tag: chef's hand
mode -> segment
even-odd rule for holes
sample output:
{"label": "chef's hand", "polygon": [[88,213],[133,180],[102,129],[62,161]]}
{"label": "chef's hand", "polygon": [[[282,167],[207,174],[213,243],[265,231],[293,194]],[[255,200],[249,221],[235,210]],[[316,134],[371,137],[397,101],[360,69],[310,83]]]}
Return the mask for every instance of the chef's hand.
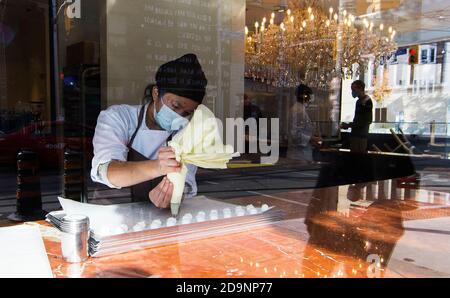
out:
{"label": "chef's hand", "polygon": [[164,176],[168,174],[169,173],[176,172],[180,172],[181,170],[181,165],[175,158],[175,153],[172,147],[161,147],[158,154],[158,160],[157,158],[158,166],[159,176]]}
{"label": "chef's hand", "polygon": [[173,185],[167,177],[164,177],[162,181],[152,190],[149,193],[149,198],[150,200],[156,207],[161,208],[169,208],[173,190]]}

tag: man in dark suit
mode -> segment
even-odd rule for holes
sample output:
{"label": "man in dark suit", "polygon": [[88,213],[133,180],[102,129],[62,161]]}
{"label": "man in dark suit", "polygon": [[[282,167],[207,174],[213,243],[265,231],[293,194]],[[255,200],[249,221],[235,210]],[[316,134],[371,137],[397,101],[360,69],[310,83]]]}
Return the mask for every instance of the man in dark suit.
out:
{"label": "man in dark suit", "polygon": [[352,96],[359,99],[356,101],[355,115],[352,123],[342,123],[341,126],[344,130],[345,129],[351,128],[350,143],[350,148],[351,152],[356,153],[367,153],[367,142],[369,131],[370,126],[372,122],[373,112],[373,104],[371,99],[365,92],[365,86],[364,82],[358,80],[353,82],[351,86],[352,90]]}

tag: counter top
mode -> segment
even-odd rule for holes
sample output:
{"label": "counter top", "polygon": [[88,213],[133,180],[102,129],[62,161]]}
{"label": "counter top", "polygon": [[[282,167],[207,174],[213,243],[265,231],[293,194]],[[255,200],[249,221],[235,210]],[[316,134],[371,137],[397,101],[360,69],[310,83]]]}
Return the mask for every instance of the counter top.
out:
{"label": "counter top", "polygon": [[262,193],[255,192],[252,196],[231,199],[226,202],[245,204],[270,204],[284,211],[284,219],[269,226],[245,232],[186,242],[96,259],[92,258],[82,264],[69,264],[62,261],[60,247],[54,228],[43,222],[38,222],[41,228],[54,277],[256,277],[450,277],[450,194],[423,190],[411,184],[406,185],[400,180],[388,180],[358,185],[333,187],[311,190],[294,190],[286,192]]}

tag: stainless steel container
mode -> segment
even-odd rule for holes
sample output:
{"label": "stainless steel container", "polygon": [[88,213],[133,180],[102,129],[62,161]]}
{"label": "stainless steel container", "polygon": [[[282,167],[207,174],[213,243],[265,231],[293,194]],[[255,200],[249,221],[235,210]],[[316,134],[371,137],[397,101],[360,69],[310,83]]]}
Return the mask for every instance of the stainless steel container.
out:
{"label": "stainless steel container", "polygon": [[83,215],[67,215],[62,218],[60,228],[61,232],[61,244],[62,256],[65,261],[71,263],[78,263],[86,261],[88,257],[88,249],[89,227],[89,218]]}

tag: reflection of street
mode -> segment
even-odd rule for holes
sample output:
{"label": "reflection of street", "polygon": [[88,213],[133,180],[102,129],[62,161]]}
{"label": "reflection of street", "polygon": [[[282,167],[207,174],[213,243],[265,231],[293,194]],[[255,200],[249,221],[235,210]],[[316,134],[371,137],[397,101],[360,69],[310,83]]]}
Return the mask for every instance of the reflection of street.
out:
{"label": "reflection of street", "polygon": [[[236,197],[254,195],[254,192],[276,192],[286,189],[291,189],[312,188],[316,183],[317,172],[318,166],[299,164],[288,167],[284,165],[277,167],[247,168],[241,169],[233,169],[225,171],[211,170],[199,170],[197,175],[198,193],[204,195],[216,198],[225,199]],[[50,211],[61,209],[57,197],[63,193],[63,175],[55,171],[41,171],[41,186],[43,205],[43,210]],[[90,203],[99,204],[113,204],[126,203],[130,202],[130,191],[127,189],[116,190],[97,183],[93,183],[90,179],[89,171],[86,175],[88,182],[88,197]],[[0,218],[4,218],[10,213],[15,212],[16,208],[16,174],[14,169],[5,169],[0,171],[0,183],[1,187],[0,198]]]}
{"label": "reflection of street", "polygon": [[[319,173],[317,166],[293,164],[279,167],[244,168],[221,171],[200,170],[198,174],[199,193],[214,199],[225,199],[228,203],[276,206],[285,212],[285,219],[266,230],[258,230],[249,234],[239,234],[205,240],[202,256],[212,262],[201,266],[215,266],[210,253],[215,256],[220,252],[222,258],[233,257],[237,271],[229,276],[306,277],[360,277],[443,276],[450,275],[450,268],[443,263],[439,265],[435,260],[445,257],[447,253],[441,249],[448,240],[449,234],[438,225],[444,226],[450,217],[450,193],[438,193],[421,189],[405,188],[401,179],[366,183],[361,189],[358,199],[348,200],[349,185],[314,189]],[[62,191],[62,179],[58,172],[41,172],[41,187],[43,194],[44,210],[58,209],[57,197]],[[89,183],[90,203],[112,204],[130,201],[129,190],[111,190],[97,184]],[[0,212],[3,218],[15,210],[15,174],[2,172],[0,178],[3,192],[0,198]],[[178,256],[185,255],[177,266],[191,266],[191,256],[196,253],[190,250],[191,244],[182,248],[188,250],[174,251]],[[421,183],[430,182],[436,173],[425,172]],[[130,254],[130,270],[139,270],[140,266]],[[150,250],[136,253],[144,255],[161,250]],[[421,243],[417,238],[427,239],[428,243]],[[149,269],[143,265],[144,272]]]}
{"label": "reflection of street", "polygon": [[[61,209],[57,197],[63,193],[63,179],[62,175],[54,171],[43,171],[40,173],[43,210],[50,211]],[[0,218],[4,218],[11,213],[16,211],[16,183],[17,179],[15,171],[9,170],[7,172],[1,171],[0,174],[0,184],[1,188],[0,197]],[[92,183],[88,183],[89,196],[90,202],[104,204],[113,204],[129,202],[129,190],[111,190],[104,186]]]}
{"label": "reflection of street", "polygon": [[[51,258],[52,267],[59,277],[71,274],[86,276],[131,276],[155,274],[162,277],[346,277],[437,277],[450,276],[448,245],[450,235],[447,227],[450,219],[450,194],[433,192],[419,189],[408,191],[396,180],[374,182],[370,189],[365,188],[359,201],[353,202],[347,199],[348,185],[324,188],[320,190],[307,190],[263,191],[251,193],[241,192],[242,196],[228,199],[227,203],[275,206],[285,212],[285,219],[270,226],[242,232],[139,251],[103,259],[93,259],[85,264],[81,271],[73,270],[59,258]],[[53,242],[47,246],[49,254],[58,254],[59,243]],[[384,193],[384,200],[378,196]]]}
{"label": "reflection of street", "polygon": [[[310,237],[305,252],[305,257],[309,258],[309,254],[315,255],[315,250],[320,249],[332,253],[338,264],[345,264],[345,261],[339,259],[349,257],[358,260],[358,266],[351,267],[347,266],[340,268],[329,277],[350,276],[361,276],[365,277],[368,273],[368,267],[373,264],[368,262],[371,257],[376,261],[374,274],[379,273],[378,277],[384,276],[384,266],[389,262],[393,249],[403,233],[402,217],[401,210],[416,209],[415,205],[407,201],[374,199],[367,208],[349,207],[350,211],[342,213],[338,210],[339,200],[346,200],[345,196],[340,198],[337,189],[334,196],[328,190],[326,195],[322,190],[315,191],[310,203],[305,221]],[[361,195],[360,199],[365,199]]]}
{"label": "reflection of street", "polygon": [[[229,199],[247,196],[272,196],[277,197],[277,193],[285,191],[303,189],[311,189],[316,186],[320,166],[289,162],[282,159],[278,167],[263,167],[232,169],[224,171],[212,170],[199,170],[197,177],[199,195],[200,194],[219,199]],[[16,210],[16,174],[14,169],[0,169],[0,218],[4,218]],[[57,198],[62,192],[62,175],[55,171],[41,171],[41,187],[43,199],[43,209],[49,211],[56,210],[60,208]],[[128,189],[119,190],[109,189],[105,186],[91,182],[87,172],[88,182],[88,195],[90,203],[107,204],[113,204],[129,202],[130,194]],[[450,178],[449,173],[427,170],[418,172],[421,174],[421,188],[438,191],[448,191]],[[383,190],[387,193],[392,190],[387,185]],[[355,204],[363,204],[361,200]],[[364,187],[363,194],[368,190]],[[369,184],[369,190],[373,186]]]}
{"label": "reflection of street", "polygon": [[[264,203],[277,206],[286,213],[286,220],[276,224],[277,232],[272,232],[275,239],[290,230],[292,242],[288,245],[286,240],[264,240],[291,257],[291,262],[279,263],[276,268],[267,266],[265,271],[267,263],[256,258],[244,258],[244,262],[251,264],[257,262],[264,276],[299,277],[435,277],[450,276],[450,268],[447,262],[440,263],[436,260],[448,260],[449,253],[444,248],[448,247],[450,233],[444,225],[450,223],[450,194],[433,192],[420,189],[410,189],[402,187],[400,180],[388,180],[370,183],[363,188],[359,200],[351,201],[347,199],[349,185],[310,190],[278,192],[250,197],[234,198],[230,202],[244,204],[259,204]],[[429,239],[428,243],[422,243],[421,239]]]}
{"label": "reflection of street", "polygon": [[[3,217],[7,215],[12,212],[16,211],[16,191],[17,185],[16,184],[17,179],[15,171],[9,170],[7,173],[3,172],[0,173],[0,183],[1,187],[0,200],[0,212]],[[43,198],[43,203],[45,207],[53,209],[60,207],[55,196],[59,195],[62,188],[60,175],[54,173],[48,172],[50,173],[42,173],[41,178],[41,190]]]}

